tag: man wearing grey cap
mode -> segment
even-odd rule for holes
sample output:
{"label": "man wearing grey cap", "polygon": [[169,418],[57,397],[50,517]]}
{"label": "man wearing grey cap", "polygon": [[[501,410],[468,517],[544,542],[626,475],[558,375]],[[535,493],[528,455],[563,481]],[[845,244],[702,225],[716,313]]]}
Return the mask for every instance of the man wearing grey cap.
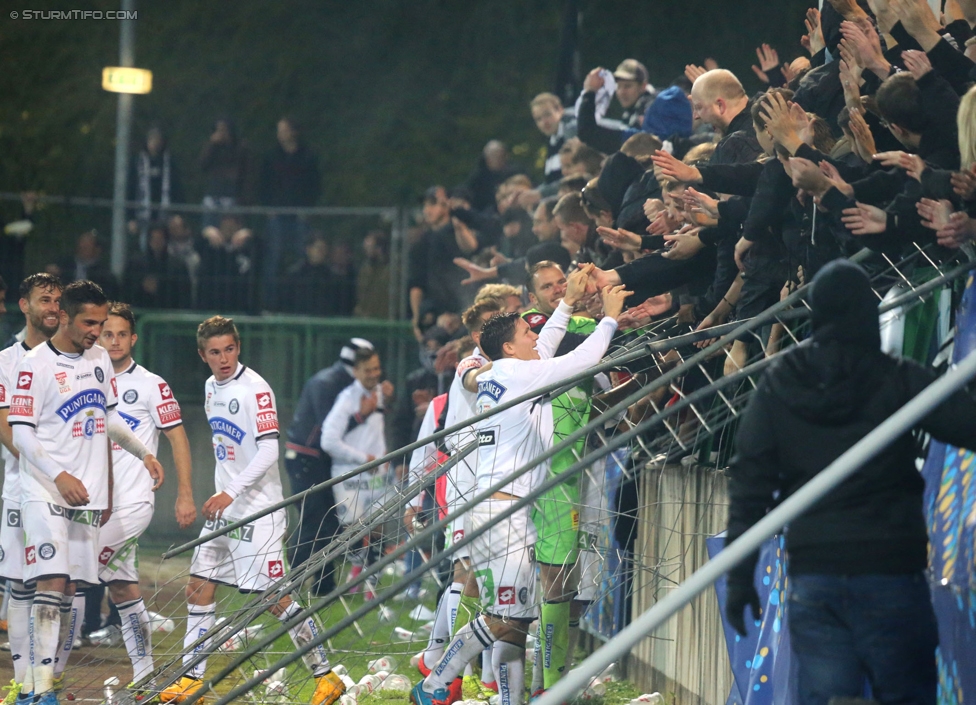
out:
{"label": "man wearing grey cap", "polygon": [[[353,368],[357,351],[364,349],[373,350],[373,344],[362,338],[351,338],[341,349],[339,359],[332,365],[319,371],[306,381],[286,436],[285,468],[289,477],[292,494],[296,494],[331,478],[331,458],[320,450],[321,424],[331,409],[339,393],[354,381]],[[304,563],[314,551],[324,547],[338,530],[339,525],[335,510],[335,499],[331,487],[309,496],[299,507],[300,523],[289,539],[289,561],[293,569]],[[333,568],[330,564],[320,572],[312,588],[313,595],[326,595],[335,588]]]}
{"label": "man wearing grey cap", "polygon": [[646,109],[655,99],[656,91],[649,81],[646,67],[635,59],[624,59],[612,74],[616,84],[615,97],[623,110],[618,120],[596,119],[596,94],[604,85],[603,68],[597,67],[590,72],[584,81],[583,93],[577,117],[578,137],[587,145],[606,154],[611,154],[619,150],[624,140],[631,134],[628,129],[640,129]]}

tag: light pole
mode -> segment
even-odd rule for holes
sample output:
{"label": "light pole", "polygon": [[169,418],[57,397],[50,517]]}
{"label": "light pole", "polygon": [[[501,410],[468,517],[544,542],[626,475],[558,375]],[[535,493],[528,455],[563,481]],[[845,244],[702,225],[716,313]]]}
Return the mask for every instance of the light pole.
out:
{"label": "light pole", "polygon": [[125,200],[127,185],[128,148],[131,132],[133,93],[148,93],[151,88],[151,72],[132,68],[135,62],[135,0],[122,0],[123,18],[120,22],[120,66],[106,68],[103,72],[103,88],[109,91],[118,92],[117,121],[115,152],[115,166],[112,223],[111,266],[113,272],[118,278],[124,273],[126,254],[126,237]]}

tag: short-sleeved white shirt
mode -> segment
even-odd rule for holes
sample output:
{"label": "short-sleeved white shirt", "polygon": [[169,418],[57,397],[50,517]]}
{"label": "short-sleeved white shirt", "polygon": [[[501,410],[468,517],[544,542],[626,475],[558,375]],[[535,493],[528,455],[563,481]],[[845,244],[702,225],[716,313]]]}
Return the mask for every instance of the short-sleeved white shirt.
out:
{"label": "short-sleeved white shirt", "polygon": [[[83,483],[89,496],[85,510],[103,510],[109,507],[108,478],[108,444],[106,432],[107,412],[117,406],[116,382],[111,361],[106,350],[97,344],[77,357],[59,351],[48,341],[24,354],[15,372],[14,388],[11,394],[8,421],[11,425],[22,424],[34,427],[39,441],[46,452],[57,465]],[[37,501],[68,507],[53,481],[23,457],[21,464],[22,502]]]}
{"label": "short-sleeved white shirt", "polygon": [[[13,390],[15,388],[14,377],[17,366],[22,358],[30,349],[25,343],[20,342],[0,351],[0,409],[9,409]],[[2,499],[10,502],[21,503],[21,486],[19,466],[19,460],[4,446],[0,446],[0,456],[4,464],[4,480],[2,494]]]}
{"label": "short-sleeved white shirt", "polygon": [[[118,414],[153,456],[157,454],[160,432],[182,424],[180,407],[166,381],[133,361],[129,368],[116,376],[119,397]],[[140,459],[113,443],[112,450],[114,484],[113,507],[142,503],[154,503],[153,480]]]}
{"label": "short-sleeved white shirt", "polygon": [[[212,375],[205,384],[205,408],[211,430],[216,463],[215,472],[215,487],[217,494],[223,491],[243,472],[257,452],[257,441],[263,438],[278,438],[279,428],[275,396],[267,382],[258,374],[246,366],[241,365],[232,378],[218,384]],[[283,497],[279,471],[276,463],[259,479],[240,494],[225,511],[225,517],[239,519],[281,501]]]}

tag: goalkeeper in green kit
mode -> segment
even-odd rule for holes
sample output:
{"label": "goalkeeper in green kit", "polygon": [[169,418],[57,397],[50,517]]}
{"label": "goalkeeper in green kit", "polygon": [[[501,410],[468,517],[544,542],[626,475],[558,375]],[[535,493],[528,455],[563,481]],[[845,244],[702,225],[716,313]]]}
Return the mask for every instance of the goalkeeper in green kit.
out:
{"label": "goalkeeper in green kit", "polygon": [[[555,683],[569,667],[577,636],[579,619],[592,596],[580,595],[578,589],[580,582],[580,474],[575,474],[537,498],[532,516],[538,535],[534,554],[539,565],[543,599],[531,693],[534,698]],[[551,261],[541,261],[533,267],[528,283],[531,299],[535,307],[524,313],[523,317],[533,331],[539,332],[566,293],[567,280],[559,265]],[[587,380],[552,400],[554,445],[589,422],[593,380]],[[555,355],[563,355],[575,349],[597,327],[597,321],[589,317],[573,315]],[[581,438],[573,446],[558,453],[551,459],[551,474],[559,474],[576,462],[585,451],[585,438]]]}

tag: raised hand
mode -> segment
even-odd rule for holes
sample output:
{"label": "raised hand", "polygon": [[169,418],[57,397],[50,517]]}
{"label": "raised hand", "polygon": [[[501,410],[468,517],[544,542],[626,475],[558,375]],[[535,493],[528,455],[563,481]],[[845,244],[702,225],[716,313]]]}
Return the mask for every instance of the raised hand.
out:
{"label": "raised hand", "polygon": [[639,252],[641,249],[641,238],[638,234],[622,229],[617,229],[601,226],[597,228],[597,232],[601,237],[603,242],[611,247],[624,251]]}
{"label": "raised hand", "polygon": [[917,211],[921,219],[921,224],[925,227],[937,231],[941,230],[947,226],[953,211],[951,202],[945,199],[939,200],[935,200],[927,198],[921,198],[916,205]]}
{"label": "raised hand", "polygon": [[574,271],[569,274],[567,278],[567,289],[565,294],[563,300],[568,306],[575,306],[586,293],[590,275],[594,273],[595,265],[591,263],[581,265]]}
{"label": "raised hand", "polygon": [[701,173],[696,167],[686,164],[667,152],[662,150],[657,150],[652,156],[653,164],[659,168],[664,176],[681,182],[692,183],[700,183],[702,179]]}
{"label": "raised hand", "polygon": [[703,213],[713,218],[719,218],[718,200],[698,191],[689,186],[684,192],[683,199],[687,207],[693,211]]}
{"label": "raised hand", "polygon": [[475,264],[468,259],[458,257],[453,260],[454,264],[468,272],[469,276],[460,283],[465,284],[469,284],[497,277],[497,268],[493,267],[489,268],[485,268]]}
{"label": "raised hand", "polygon": [[684,73],[687,79],[693,83],[700,76],[707,72],[707,69],[701,66],[690,64],[685,67]]}
{"label": "raised hand", "polygon": [[779,59],[777,51],[769,45],[765,43],[756,49],[756,53],[759,65],[753,65],[752,69],[762,83],[768,84],[770,81],[767,73],[779,67]]}
{"label": "raised hand", "polygon": [[926,53],[918,50],[907,50],[902,52],[902,58],[905,63],[906,68],[917,81],[932,70],[932,65]]}
{"label": "raised hand", "polygon": [[891,69],[890,65],[883,56],[879,37],[869,22],[859,23],[844,21],[841,25],[841,32],[844,38],[848,40],[855,49],[859,58],[859,63],[864,68],[873,72],[881,78],[886,78]]}
{"label": "raised hand", "polygon": [[926,169],[924,160],[917,155],[907,153],[903,151],[890,151],[888,152],[882,152],[874,155],[874,160],[879,161],[884,167],[904,169],[910,177],[920,181],[922,172]]}
{"label": "raised hand", "polygon": [[696,255],[704,246],[699,237],[699,231],[697,228],[691,230],[663,236],[670,249],[661,256],[668,259],[679,260],[688,259]]}
{"label": "raised hand", "polygon": [[788,102],[781,94],[773,93],[766,95],[762,100],[761,114],[766,122],[766,131],[774,140],[788,149],[791,154],[795,152],[802,143],[800,132],[809,125],[809,120],[800,106]]}
{"label": "raised hand", "polygon": [[976,165],[972,165],[967,169],[954,173],[950,176],[950,180],[954,193],[964,200],[972,200],[976,199]]}
{"label": "raised hand", "polygon": [[871,162],[876,151],[875,141],[870,129],[861,113],[852,111],[850,115],[849,127],[854,138],[855,149],[859,157],[867,163]]}
{"label": "raised hand", "polygon": [[585,92],[595,92],[602,88],[605,82],[601,75],[602,67],[597,67],[590,71],[585,78],[583,87]]}
{"label": "raised hand", "polygon": [[881,208],[858,202],[854,208],[845,209],[842,213],[842,221],[854,236],[860,236],[883,233],[886,229],[887,221],[887,214]]}
{"label": "raised hand", "polygon": [[603,306],[605,316],[616,320],[623,310],[624,301],[634,292],[629,291],[622,285],[606,287],[602,290],[601,295]]}
{"label": "raised hand", "polygon": [[825,48],[825,43],[823,37],[821,26],[821,18],[820,11],[816,8],[811,8],[807,10],[806,17],[804,21],[807,34],[801,37],[800,43],[812,56],[818,53]]}
{"label": "raised hand", "polygon": [[958,211],[951,214],[947,224],[936,233],[938,244],[955,250],[968,242],[976,239],[976,221],[971,218],[964,211]]}

